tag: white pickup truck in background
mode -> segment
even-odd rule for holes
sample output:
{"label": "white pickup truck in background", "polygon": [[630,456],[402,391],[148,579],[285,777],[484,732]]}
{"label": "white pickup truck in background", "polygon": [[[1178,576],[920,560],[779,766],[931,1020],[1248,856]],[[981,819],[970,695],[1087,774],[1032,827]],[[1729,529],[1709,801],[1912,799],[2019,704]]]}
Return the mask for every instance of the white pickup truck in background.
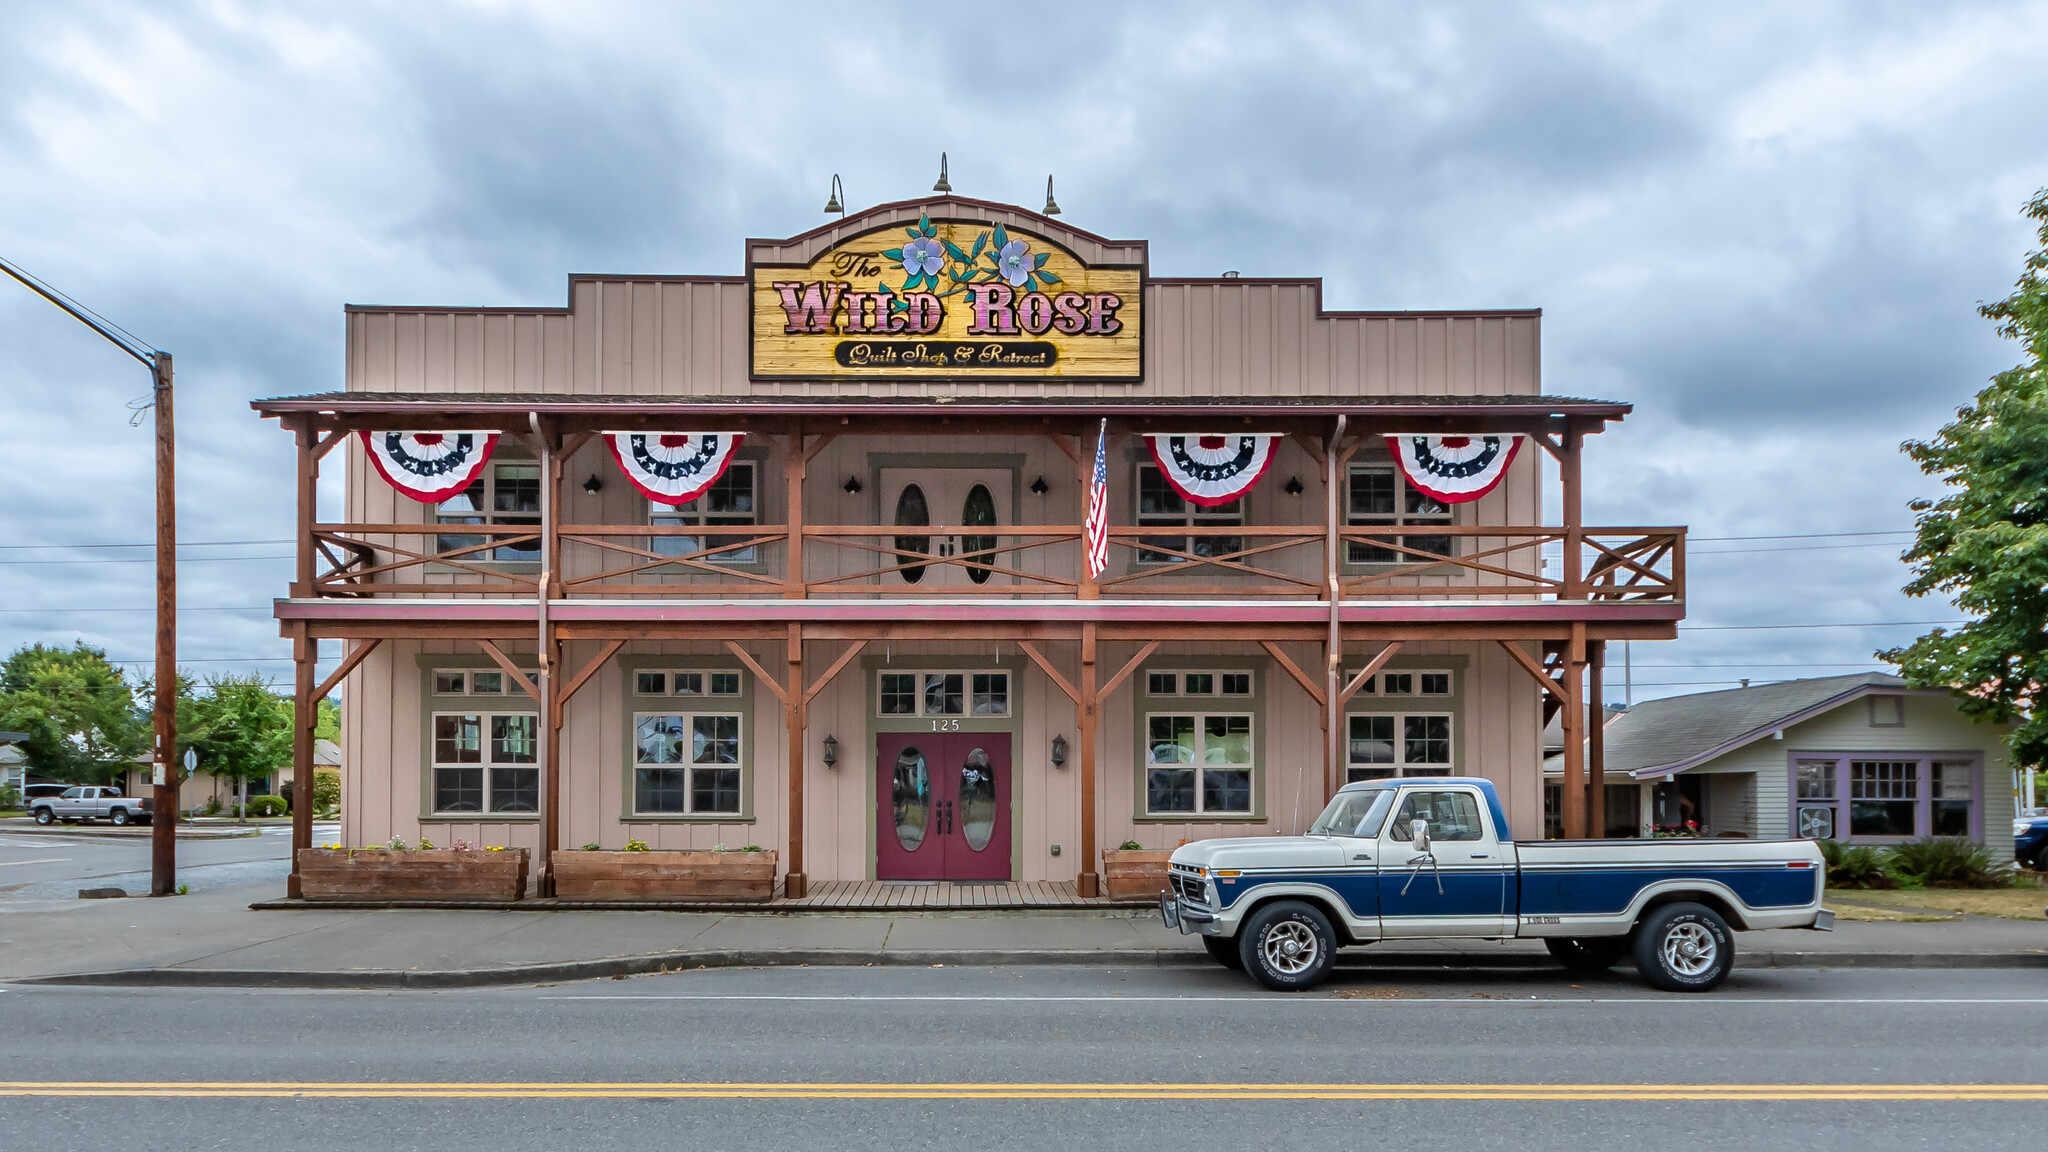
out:
{"label": "white pickup truck in background", "polygon": [[30,814],[40,826],[57,822],[72,823],[82,820],[106,820],[116,825],[151,822],[153,802],[149,797],[125,797],[119,788],[107,786],[73,786],[54,796],[39,797],[30,801]]}

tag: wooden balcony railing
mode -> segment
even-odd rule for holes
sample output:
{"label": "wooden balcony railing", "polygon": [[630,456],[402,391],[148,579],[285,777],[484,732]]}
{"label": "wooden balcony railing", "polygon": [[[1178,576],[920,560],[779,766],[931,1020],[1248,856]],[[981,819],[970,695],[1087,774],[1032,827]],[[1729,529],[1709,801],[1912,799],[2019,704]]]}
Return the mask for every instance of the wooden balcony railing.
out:
{"label": "wooden balcony railing", "polygon": [[[781,597],[1077,597],[1086,589],[1101,597],[1245,597],[1319,600],[1327,598],[1329,536],[1313,526],[1120,526],[1110,529],[1110,568],[1093,582],[1082,579],[1082,529],[1078,526],[927,527],[806,525],[800,531],[802,578],[789,573],[790,533],[783,525],[702,526],[564,525],[556,531],[560,570],[551,573],[556,595],[718,598]],[[1685,529],[1676,527],[1567,529],[1547,526],[1411,525],[1342,528],[1338,534],[1337,581],[1342,598],[1684,601]],[[315,595],[537,595],[548,542],[539,525],[405,524],[315,524],[309,542],[319,561],[310,591]]]}

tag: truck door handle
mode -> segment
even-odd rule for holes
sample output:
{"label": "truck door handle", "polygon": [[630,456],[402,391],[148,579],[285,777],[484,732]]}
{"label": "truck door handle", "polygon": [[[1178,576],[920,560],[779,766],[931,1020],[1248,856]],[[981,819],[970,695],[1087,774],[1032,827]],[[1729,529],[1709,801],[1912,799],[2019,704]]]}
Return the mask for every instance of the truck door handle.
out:
{"label": "truck door handle", "polygon": [[1472,859],[1487,859],[1491,858],[1491,853],[1474,853],[1470,855]]}

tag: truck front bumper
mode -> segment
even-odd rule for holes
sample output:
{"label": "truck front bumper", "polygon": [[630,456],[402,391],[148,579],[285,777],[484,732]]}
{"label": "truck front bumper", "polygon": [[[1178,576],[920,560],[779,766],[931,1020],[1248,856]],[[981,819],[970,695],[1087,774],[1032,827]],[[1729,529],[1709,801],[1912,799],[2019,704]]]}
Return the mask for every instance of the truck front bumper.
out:
{"label": "truck front bumper", "polygon": [[1169,890],[1161,892],[1160,911],[1163,923],[1168,929],[1176,929],[1182,934],[1220,935],[1222,931],[1216,913],[1206,908],[1183,902]]}

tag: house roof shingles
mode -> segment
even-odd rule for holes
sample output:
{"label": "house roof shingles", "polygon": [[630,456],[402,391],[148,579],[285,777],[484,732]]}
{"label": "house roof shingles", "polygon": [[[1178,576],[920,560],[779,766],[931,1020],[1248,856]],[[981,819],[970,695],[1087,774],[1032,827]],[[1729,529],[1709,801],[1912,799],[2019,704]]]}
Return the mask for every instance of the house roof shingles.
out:
{"label": "house roof shingles", "polygon": [[[1605,764],[1608,773],[1655,774],[1686,768],[1768,734],[1834,702],[1844,702],[1869,690],[1906,691],[1906,681],[1896,676],[1873,672],[1830,677],[1803,679],[1645,701],[1613,716],[1604,728]],[[1561,762],[1561,757],[1552,757],[1545,763]]]}

